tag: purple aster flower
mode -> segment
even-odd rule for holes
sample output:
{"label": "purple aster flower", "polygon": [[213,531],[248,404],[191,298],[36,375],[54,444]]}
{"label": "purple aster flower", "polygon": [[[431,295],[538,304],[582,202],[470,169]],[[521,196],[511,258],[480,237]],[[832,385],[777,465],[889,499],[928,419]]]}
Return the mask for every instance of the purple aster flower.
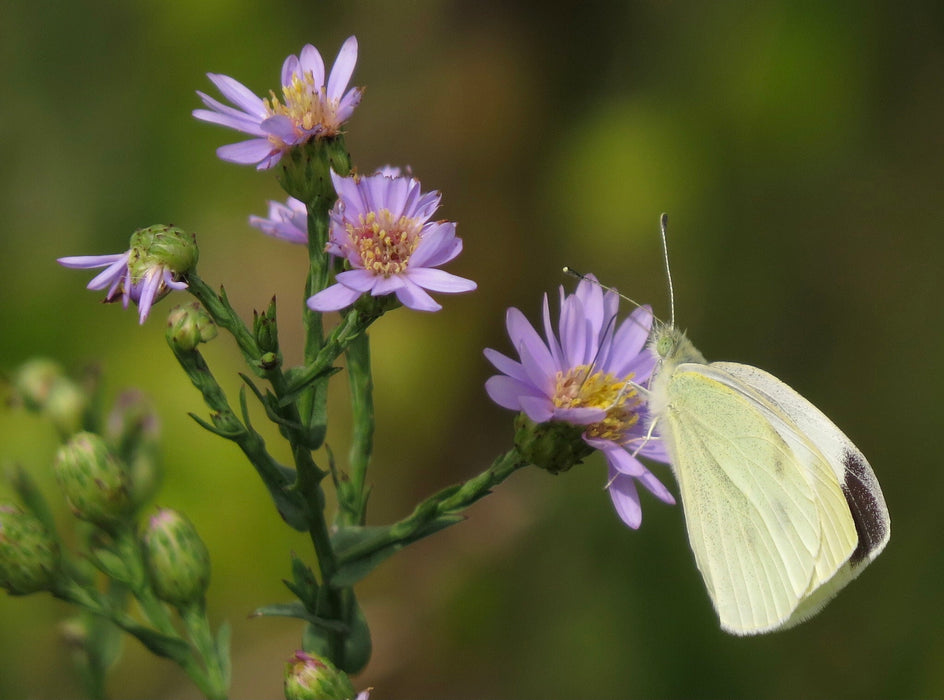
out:
{"label": "purple aster flower", "polygon": [[674,505],[674,498],[665,486],[637,459],[637,455],[668,463],[663,445],[655,438],[647,439],[648,420],[644,403],[635,387],[648,381],[657,360],[645,347],[652,321],[649,307],[637,308],[617,330],[615,320],[619,298],[614,291],[605,292],[591,275],[579,283],[575,293],[566,296],[561,286],[558,336],[552,326],[547,295],[543,307],[544,340],[518,309],[509,308],[505,325],[521,360],[516,361],[492,349],[485,349],[485,356],[502,374],[491,377],[485,385],[490,398],[503,407],[524,412],[535,423],[558,421],[584,427],[583,442],[603,453],[609,466],[607,488],[619,517],[630,527],[639,528],[642,516],[636,481],[661,500]]}
{"label": "purple aster flower", "polygon": [[476,283],[435,268],[455,258],[461,252],[462,242],[455,234],[455,222],[429,220],[439,206],[440,195],[437,191],[422,193],[419,181],[411,177],[389,177],[381,173],[360,177],[341,177],[332,172],[332,178],[339,198],[330,214],[329,240],[325,249],[331,254],[345,258],[352,269],[337,273],[336,284],[308,298],[308,306],[315,311],[333,311],[349,306],[363,293],[379,296],[394,293],[403,305],[416,310],[437,311],[442,307],[424,290],[448,293],[468,292],[476,289]]}
{"label": "purple aster flower", "polygon": [[293,243],[306,245],[308,241],[307,218],[307,210],[304,203],[293,197],[289,197],[284,204],[273,201],[268,201],[269,211],[267,218],[255,216],[249,216],[250,225],[259,229],[268,235]]}
{"label": "purple aster flower", "polygon": [[217,154],[222,160],[240,164],[256,164],[258,169],[268,169],[278,163],[284,152],[313,138],[328,138],[338,134],[343,123],[350,118],[362,95],[362,87],[346,90],[354,69],[357,57],[357,40],[352,35],[343,44],[325,85],[325,66],[319,51],[310,44],[305,45],[298,56],[290,55],[283,64],[281,77],[282,99],[271,91],[268,99],[260,98],[241,83],[225,75],[207,73],[209,79],[235,107],[226,105],[198,91],[200,98],[209,109],[194,109],[193,116],[201,120],[222,125],[250,135],[255,138],[218,148]]}
{"label": "purple aster flower", "polygon": [[131,237],[129,250],[120,254],[92,256],[74,256],[59,258],[58,262],[67,268],[80,269],[106,268],[88,283],[87,288],[93,290],[107,289],[104,302],[115,302],[120,296],[124,309],[133,301],[138,307],[140,324],[144,323],[153,304],[162,298],[172,290],[186,289],[189,285],[180,278],[195,267],[198,257],[198,251],[194,236],[176,227],[164,225],[156,225],[136,231]]}

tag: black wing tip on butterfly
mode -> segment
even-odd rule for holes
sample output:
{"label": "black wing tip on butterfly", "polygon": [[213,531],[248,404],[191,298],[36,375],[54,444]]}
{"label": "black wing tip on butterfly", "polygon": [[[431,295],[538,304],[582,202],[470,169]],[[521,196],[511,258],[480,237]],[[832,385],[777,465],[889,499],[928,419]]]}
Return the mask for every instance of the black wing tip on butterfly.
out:
{"label": "black wing tip on butterfly", "polygon": [[845,450],[843,455],[844,479],[842,489],[853,518],[858,537],[858,543],[849,560],[852,566],[870,561],[888,538],[888,517],[884,502],[880,492],[876,495],[875,490],[878,486],[869,466],[859,451]]}

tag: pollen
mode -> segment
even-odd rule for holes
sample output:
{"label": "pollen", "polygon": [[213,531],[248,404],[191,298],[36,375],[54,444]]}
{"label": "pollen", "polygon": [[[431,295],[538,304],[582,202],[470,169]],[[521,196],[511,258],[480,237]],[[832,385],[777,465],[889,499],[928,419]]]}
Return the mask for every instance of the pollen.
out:
{"label": "pollen", "polygon": [[315,84],[313,74],[309,71],[301,75],[294,73],[291,84],[282,86],[282,101],[278,98],[274,92],[270,91],[270,97],[264,101],[266,110],[269,114],[287,116],[294,123],[296,131],[302,134],[310,134],[316,130],[319,137],[336,135],[338,128],[336,121],[336,106],[326,97],[324,87]]}
{"label": "pollen", "polygon": [[356,224],[350,222],[345,225],[351,251],[365,269],[376,275],[386,278],[403,273],[407,269],[410,258],[420,241],[421,223],[419,219],[404,216],[396,217],[386,208],[359,216]]}
{"label": "pollen", "polygon": [[600,371],[594,372],[592,365],[581,365],[568,371],[557,373],[553,402],[559,408],[598,408],[606,410],[606,416],[601,420],[586,427],[586,436],[622,444],[629,439],[629,429],[639,421],[639,410],[642,403],[637,392],[631,383],[632,372],[621,380],[612,374]]}

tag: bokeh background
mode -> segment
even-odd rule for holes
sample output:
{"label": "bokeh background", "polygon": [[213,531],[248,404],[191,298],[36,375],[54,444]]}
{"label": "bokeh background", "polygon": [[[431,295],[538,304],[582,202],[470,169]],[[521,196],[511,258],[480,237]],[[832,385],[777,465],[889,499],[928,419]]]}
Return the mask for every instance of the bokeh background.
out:
{"label": "bokeh background", "polygon": [[[260,94],[277,87],[282,59],[311,41],[331,60],[345,37],[356,33],[361,49],[354,81],[368,90],[349,126],[348,145],[360,169],[409,164],[425,185],[444,192],[442,216],[458,221],[466,251],[448,269],[479,281],[479,293],[445,299],[442,313],[392,313],[373,328],[378,429],[370,522],[398,519],[426,494],[476,473],[510,445],[512,415],[489,402],[482,385],[491,372],[481,348],[509,349],[502,320],[512,304],[536,319],[542,294],[565,284],[561,264],[590,271],[665,315],[668,305],[656,221],[667,210],[679,321],[708,358],[748,362],[780,376],[832,416],[870,458],[892,512],[893,536],[885,553],[814,621],[780,634],[740,640],[721,633],[688,548],[681,511],[644,497],[644,526],[636,533],[623,527],[609,505],[599,458],[558,477],[525,470],[468,512],[468,521],[411,548],[378,569],[358,590],[375,636],[375,658],[356,682],[379,698],[930,697],[944,695],[944,550],[941,535],[941,424],[944,264],[944,11],[938,2],[543,2],[167,0],[13,0],[0,7],[0,274],[0,366],[8,371],[33,354],[53,356],[75,372],[92,363],[104,368],[107,395],[134,384],[152,395],[163,420],[166,479],[156,502],[187,511],[208,543],[213,557],[211,618],[234,625],[234,698],[281,697],[281,667],[300,642],[295,620],[246,618],[260,604],[286,600],[290,550],[312,562],[310,543],[284,528],[238,449],[205,433],[185,415],[204,406],[163,345],[163,301],[146,324],[83,289],[90,275],[57,267],[56,256],[118,252],[136,227],[167,221],[199,233],[202,277],[226,285],[237,308],[247,316],[277,293],[287,359],[296,362],[305,252],[250,230],[245,219],[282,195],[272,175],[218,161],[213,150],[237,135],[190,118],[209,71],[232,75]],[[0,697],[78,697],[56,624],[69,610],[47,596],[15,598],[0,596]],[[196,697],[183,674],[129,640],[109,685],[115,697]],[[25,465],[53,496],[54,431],[32,415],[0,412],[0,460]],[[222,338],[206,350],[225,386],[235,393],[239,354]],[[348,432],[343,382],[338,382],[330,440],[343,455]]]}

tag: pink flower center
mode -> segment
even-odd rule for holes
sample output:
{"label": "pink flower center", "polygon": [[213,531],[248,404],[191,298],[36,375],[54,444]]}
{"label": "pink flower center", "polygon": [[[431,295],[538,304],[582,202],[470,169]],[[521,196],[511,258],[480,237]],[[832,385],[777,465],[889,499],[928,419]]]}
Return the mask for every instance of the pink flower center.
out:
{"label": "pink flower center", "polygon": [[580,365],[565,372],[557,372],[553,403],[557,408],[576,408],[585,407],[605,409],[606,415],[601,421],[588,425],[585,432],[588,437],[615,442],[621,445],[630,439],[629,429],[639,421],[638,409],[643,404],[631,382],[633,372],[620,380],[612,374],[600,371],[594,372],[592,365]]}
{"label": "pink flower center", "polygon": [[375,274],[386,278],[400,274],[407,269],[409,260],[421,239],[420,233],[422,226],[420,219],[403,216],[396,218],[387,208],[376,212],[369,212],[366,216],[359,215],[357,223],[347,222],[345,228],[349,238],[352,262]]}

